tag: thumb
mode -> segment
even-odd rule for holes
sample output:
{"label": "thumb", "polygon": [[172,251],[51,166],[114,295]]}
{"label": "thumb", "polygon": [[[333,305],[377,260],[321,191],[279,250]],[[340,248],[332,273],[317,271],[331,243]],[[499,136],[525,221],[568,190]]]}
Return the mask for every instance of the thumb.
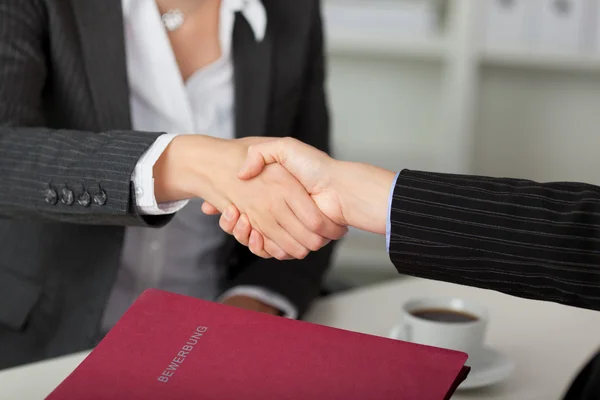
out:
{"label": "thumb", "polygon": [[280,162],[280,158],[278,154],[279,147],[278,145],[278,141],[271,141],[249,146],[246,159],[239,173],[238,177],[243,180],[251,179],[259,175],[266,165]]}

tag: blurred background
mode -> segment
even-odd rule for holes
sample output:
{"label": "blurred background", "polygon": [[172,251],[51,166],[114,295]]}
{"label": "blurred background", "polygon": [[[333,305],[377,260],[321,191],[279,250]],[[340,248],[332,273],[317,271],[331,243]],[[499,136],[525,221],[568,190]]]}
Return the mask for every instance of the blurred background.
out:
{"label": "blurred background", "polygon": [[[366,162],[397,171],[404,168],[454,173],[466,173],[525,178],[541,181],[569,180],[600,184],[598,153],[600,143],[600,0],[322,0],[328,50],[328,78],[335,156],[341,159]],[[335,284],[356,286],[398,277],[388,258],[383,237],[352,231],[339,247],[330,279]]]}

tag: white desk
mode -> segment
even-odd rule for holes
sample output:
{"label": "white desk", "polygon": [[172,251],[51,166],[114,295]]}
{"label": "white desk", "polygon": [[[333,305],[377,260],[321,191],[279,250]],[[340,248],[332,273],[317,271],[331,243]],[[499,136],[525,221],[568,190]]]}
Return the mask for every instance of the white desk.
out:
{"label": "white desk", "polygon": [[[516,361],[517,367],[511,378],[495,386],[474,391],[459,391],[453,399],[460,400],[475,399],[498,400],[558,400],[578,370],[600,345],[600,313],[562,306],[555,304],[521,299],[494,292],[437,282],[414,279],[399,279],[394,281],[333,296],[317,303],[306,318],[313,322],[376,335],[385,336],[389,328],[398,320],[400,307],[407,298],[415,296],[440,296],[455,295],[478,301],[488,307],[491,319],[487,338],[487,344],[507,354]],[[87,355],[83,353],[0,372],[0,399],[41,400],[70,373]]]}

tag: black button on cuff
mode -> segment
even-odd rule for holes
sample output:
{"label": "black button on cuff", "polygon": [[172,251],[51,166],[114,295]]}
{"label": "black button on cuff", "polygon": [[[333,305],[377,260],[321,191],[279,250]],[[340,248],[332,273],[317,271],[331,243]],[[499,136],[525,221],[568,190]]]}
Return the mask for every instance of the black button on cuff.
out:
{"label": "black button on cuff", "polygon": [[91,195],[86,191],[84,191],[80,196],[77,202],[78,202],[79,205],[83,207],[87,207],[91,204],[92,198],[91,200]]}
{"label": "black button on cuff", "polygon": [[107,200],[107,195],[101,188],[99,193],[94,195],[93,198],[94,203],[97,205],[101,206],[105,205]]}
{"label": "black button on cuff", "polygon": [[73,191],[67,188],[63,188],[61,191],[61,202],[66,205],[72,205],[74,201],[74,196]]}
{"label": "black button on cuff", "polygon": [[58,200],[58,196],[55,190],[50,186],[44,191],[45,200],[48,204],[52,205],[56,204]]}

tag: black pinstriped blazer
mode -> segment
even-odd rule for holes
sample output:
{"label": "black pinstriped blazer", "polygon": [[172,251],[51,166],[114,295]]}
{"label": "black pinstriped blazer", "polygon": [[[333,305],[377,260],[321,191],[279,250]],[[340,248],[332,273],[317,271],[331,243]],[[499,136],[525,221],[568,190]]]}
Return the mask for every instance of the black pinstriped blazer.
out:
{"label": "black pinstriped blazer", "polygon": [[[169,217],[142,218],[135,213],[130,177],[138,158],[161,133],[131,132],[128,85],[125,61],[122,10],[120,0],[0,0],[0,368],[87,348],[93,344],[102,312],[118,266],[125,224],[159,226],[168,222]],[[323,86],[324,74],[322,31],[318,0],[263,0],[268,16],[267,35],[261,43],[255,41],[250,27],[242,17],[236,21],[233,46],[236,106],[236,129],[238,136],[293,136],[324,150],[329,151],[329,122]],[[332,245],[301,260],[282,264],[273,260],[259,260],[232,240],[222,251],[228,270],[228,285],[259,285],[285,295],[303,312],[318,293],[321,279],[330,259]]]}
{"label": "black pinstriped blazer", "polygon": [[393,262],[402,273],[495,290],[527,298],[551,301],[579,307],[600,310],[600,188],[589,184],[559,182],[542,184],[526,180],[428,173],[404,170],[398,178],[392,201],[390,251]]}

